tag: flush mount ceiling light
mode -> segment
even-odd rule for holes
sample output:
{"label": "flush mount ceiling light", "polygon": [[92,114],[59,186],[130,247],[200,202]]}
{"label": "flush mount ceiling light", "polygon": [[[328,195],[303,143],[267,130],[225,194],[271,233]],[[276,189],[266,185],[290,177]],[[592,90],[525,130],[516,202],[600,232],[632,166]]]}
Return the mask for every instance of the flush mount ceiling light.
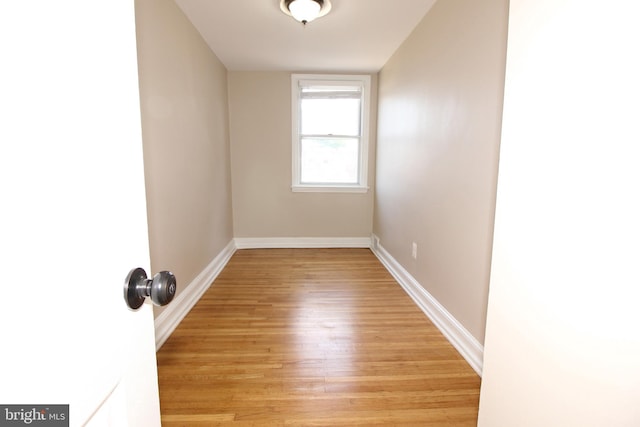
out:
{"label": "flush mount ceiling light", "polygon": [[305,25],[317,18],[326,15],[331,9],[331,4],[329,0],[280,0],[280,9],[286,14],[291,16],[298,21]]}

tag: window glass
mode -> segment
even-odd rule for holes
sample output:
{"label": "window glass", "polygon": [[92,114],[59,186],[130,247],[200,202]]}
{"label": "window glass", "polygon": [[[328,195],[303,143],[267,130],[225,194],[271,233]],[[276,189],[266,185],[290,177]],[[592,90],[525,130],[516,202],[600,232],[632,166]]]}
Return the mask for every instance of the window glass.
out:
{"label": "window glass", "polygon": [[356,136],[360,136],[360,99],[321,98],[303,99],[301,101],[301,135],[333,135]]}
{"label": "window glass", "polygon": [[292,79],[292,121],[293,125],[292,170],[292,191],[328,191],[367,192],[368,122],[368,108],[370,77],[365,75],[313,75],[293,74]]}
{"label": "window glass", "polygon": [[301,145],[301,183],[317,183],[332,184],[339,183],[358,184],[359,140],[354,138],[342,138],[338,139],[324,138],[303,138]]}

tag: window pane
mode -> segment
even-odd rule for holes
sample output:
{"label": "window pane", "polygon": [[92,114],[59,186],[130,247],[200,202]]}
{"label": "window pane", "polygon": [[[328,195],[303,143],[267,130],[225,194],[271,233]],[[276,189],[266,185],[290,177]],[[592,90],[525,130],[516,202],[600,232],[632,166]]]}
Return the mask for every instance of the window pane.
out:
{"label": "window pane", "polygon": [[360,99],[313,98],[315,99],[301,99],[301,133],[304,135],[333,135],[356,136],[360,136]]}
{"label": "window pane", "polygon": [[359,139],[355,138],[303,138],[301,142],[301,183],[326,183],[357,184],[359,169]]}

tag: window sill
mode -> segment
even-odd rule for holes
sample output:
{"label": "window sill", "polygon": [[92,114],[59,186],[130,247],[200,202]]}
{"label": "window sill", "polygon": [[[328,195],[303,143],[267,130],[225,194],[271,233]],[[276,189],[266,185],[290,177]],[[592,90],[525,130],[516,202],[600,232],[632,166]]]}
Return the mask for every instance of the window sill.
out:
{"label": "window sill", "polygon": [[311,192],[334,193],[367,193],[369,189],[369,186],[348,185],[338,186],[316,185],[292,185],[292,192]]}

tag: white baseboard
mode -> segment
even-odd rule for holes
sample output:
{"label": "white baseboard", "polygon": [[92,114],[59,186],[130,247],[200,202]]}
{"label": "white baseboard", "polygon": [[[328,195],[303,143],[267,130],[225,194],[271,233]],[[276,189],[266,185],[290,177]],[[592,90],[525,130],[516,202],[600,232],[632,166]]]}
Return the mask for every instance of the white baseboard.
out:
{"label": "white baseboard", "polygon": [[378,236],[372,235],[371,246],[373,252],[419,307],[450,342],[475,371],[478,375],[482,376],[483,362],[483,347],[466,329],[463,325],[459,322],[427,291],[417,282],[415,278],[404,269],[380,244]]}
{"label": "white baseboard", "polygon": [[343,238],[339,237],[333,238],[310,238],[234,238],[237,249],[279,248],[369,248],[371,245],[371,237],[363,237]]}
{"label": "white baseboard", "polygon": [[156,350],[160,348],[183,319],[198,301],[222,270],[236,250],[235,242],[232,240],[193,281],[182,290],[172,303],[165,308],[155,320]]}

